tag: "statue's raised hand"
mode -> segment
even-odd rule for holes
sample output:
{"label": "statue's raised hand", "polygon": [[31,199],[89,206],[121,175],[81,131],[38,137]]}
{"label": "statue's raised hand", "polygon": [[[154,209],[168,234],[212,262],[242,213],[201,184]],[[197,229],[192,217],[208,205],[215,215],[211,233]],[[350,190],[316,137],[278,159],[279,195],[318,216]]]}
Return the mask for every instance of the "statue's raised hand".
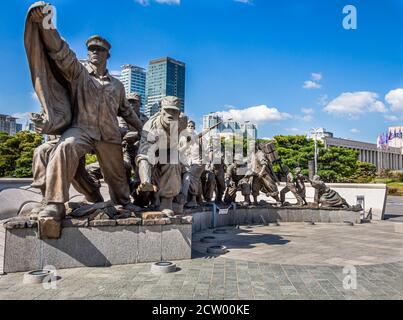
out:
{"label": "statue's raised hand", "polygon": [[43,12],[45,5],[36,7],[30,11],[30,15],[33,22],[41,24],[42,23],[45,16],[45,15]]}

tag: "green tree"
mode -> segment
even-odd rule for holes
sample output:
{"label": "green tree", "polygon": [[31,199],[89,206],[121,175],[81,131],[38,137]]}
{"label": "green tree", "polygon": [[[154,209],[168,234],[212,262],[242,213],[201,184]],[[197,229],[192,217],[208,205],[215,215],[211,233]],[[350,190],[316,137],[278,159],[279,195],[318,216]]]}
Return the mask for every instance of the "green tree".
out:
{"label": "green tree", "polygon": [[28,177],[32,176],[32,163],[33,153],[36,147],[38,147],[42,142],[42,136],[38,134],[25,131],[22,131],[13,136],[4,133],[0,133],[0,177],[12,176],[17,177]]}
{"label": "green tree", "polygon": [[353,150],[345,148],[333,147],[325,149],[321,148],[319,153],[318,164],[318,173],[321,177],[323,179],[328,182],[354,182],[354,175],[356,174],[358,163],[358,153]]}
{"label": "green tree", "polygon": [[[319,140],[318,145],[318,173],[325,182],[354,182],[357,178],[357,172],[359,164],[357,152],[353,150],[344,148],[332,147],[325,149],[323,144]],[[287,166],[292,170],[299,166],[302,170],[303,174],[308,175],[308,162],[314,159],[314,140],[308,140],[305,136],[299,135],[293,136],[275,136],[273,141],[282,160],[282,164]],[[280,168],[277,164],[274,168],[276,172],[281,172]]]}
{"label": "green tree", "polygon": [[357,170],[354,176],[357,183],[367,183],[371,182],[375,179],[377,174],[377,170],[376,166],[370,163],[367,163],[358,161],[357,166]]}

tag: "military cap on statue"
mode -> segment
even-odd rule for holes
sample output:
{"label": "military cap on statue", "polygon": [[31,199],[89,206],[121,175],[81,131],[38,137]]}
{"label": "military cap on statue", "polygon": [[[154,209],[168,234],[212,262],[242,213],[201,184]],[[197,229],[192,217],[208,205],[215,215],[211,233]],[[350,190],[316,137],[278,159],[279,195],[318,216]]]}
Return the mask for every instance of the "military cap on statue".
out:
{"label": "military cap on statue", "polygon": [[88,49],[91,46],[98,46],[103,48],[109,51],[112,47],[110,43],[105,39],[102,37],[98,35],[94,35],[88,39],[86,43]]}

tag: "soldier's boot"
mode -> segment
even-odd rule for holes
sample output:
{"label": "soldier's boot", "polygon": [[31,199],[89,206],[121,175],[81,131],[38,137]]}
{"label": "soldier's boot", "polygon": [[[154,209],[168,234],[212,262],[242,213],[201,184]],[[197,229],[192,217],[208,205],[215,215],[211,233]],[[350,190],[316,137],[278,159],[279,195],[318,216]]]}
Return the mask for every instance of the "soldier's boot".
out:
{"label": "soldier's boot", "polygon": [[36,208],[32,209],[32,210],[29,215],[30,220],[38,220],[38,216],[41,211],[47,206],[47,202],[45,198],[43,198],[40,204]]}
{"label": "soldier's boot", "polygon": [[253,196],[254,200],[253,204],[256,205],[260,204],[258,202],[258,196]]}
{"label": "soldier's boot", "polygon": [[32,209],[29,215],[30,220],[37,220],[38,218],[39,213],[46,207],[47,203],[47,201],[45,197],[45,188],[41,188],[42,198],[42,199],[40,203],[37,208]]}
{"label": "soldier's boot", "polygon": [[176,198],[178,203],[181,205],[185,205],[187,201],[187,196],[186,196],[182,193],[180,193]]}
{"label": "soldier's boot", "polygon": [[167,198],[161,197],[160,200],[159,209],[160,211],[167,210],[173,210],[173,198]]}
{"label": "soldier's boot", "polygon": [[250,195],[244,195],[244,205],[249,206],[251,203],[250,199]]}
{"label": "soldier's boot", "polygon": [[192,195],[192,198],[190,202],[186,203],[185,207],[186,206],[188,208],[197,208],[198,206],[198,204],[196,200],[196,196]]}
{"label": "soldier's boot", "polygon": [[296,192],[293,192],[294,195],[297,201],[297,206],[304,206],[304,201],[301,196],[298,196],[300,195]]}
{"label": "soldier's boot", "polygon": [[285,192],[284,192],[285,190],[283,189],[280,193],[280,199],[279,199],[281,204],[284,204],[285,203],[286,193],[289,191]]}
{"label": "soldier's boot", "polygon": [[66,212],[65,205],[62,203],[48,203],[43,209],[43,210],[39,212],[38,219],[48,218],[52,218],[58,221],[60,221],[65,218]]}

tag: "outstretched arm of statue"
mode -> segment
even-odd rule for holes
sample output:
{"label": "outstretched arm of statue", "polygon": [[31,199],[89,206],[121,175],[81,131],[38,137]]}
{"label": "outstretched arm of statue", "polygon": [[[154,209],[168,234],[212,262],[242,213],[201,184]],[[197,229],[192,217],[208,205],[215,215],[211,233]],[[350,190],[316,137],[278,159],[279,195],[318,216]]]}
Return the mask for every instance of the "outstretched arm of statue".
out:
{"label": "outstretched arm of statue", "polygon": [[36,23],[40,31],[41,38],[46,49],[50,57],[55,63],[60,70],[67,81],[73,81],[80,73],[84,68],[77,58],[74,52],[70,49],[68,45],[61,37],[58,31],[54,28],[44,28],[44,20],[47,16],[43,12],[45,6],[39,6],[32,9],[28,18],[34,23]]}

